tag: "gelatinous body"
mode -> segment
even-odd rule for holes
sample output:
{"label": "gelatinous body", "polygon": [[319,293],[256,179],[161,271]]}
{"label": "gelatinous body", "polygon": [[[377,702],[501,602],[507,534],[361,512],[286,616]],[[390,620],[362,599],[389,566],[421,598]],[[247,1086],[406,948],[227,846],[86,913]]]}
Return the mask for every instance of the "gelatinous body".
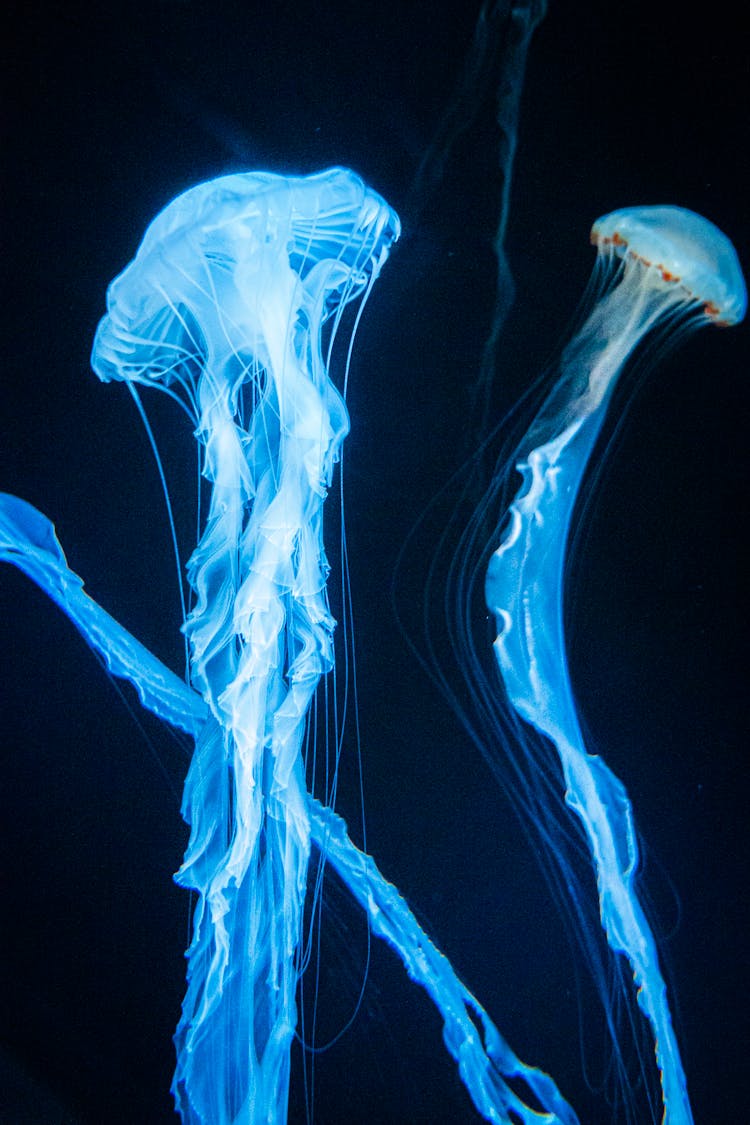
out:
{"label": "gelatinous body", "polygon": [[283,1121],[286,1115],[290,1043],[296,1024],[297,959],[311,837],[301,750],[308,708],[319,680],[333,665],[333,627],[326,596],[328,566],[322,540],[322,507],[349,420],[344,401],[329,378],[322,328],[349,301],[367,292],[400,229],[396,215],[357,176],[341,168],[307,178],[284,178],[263,173],[229,176],[198,186],[176,199],[151,223],[134,262],[112,284],[91,360],[99,377],[160,387],[185,403],[202,447],[202,471],[212,487],[205,529],[187,567],[195,602],[184,626],[190,645],[190,678],[215,719],[201,730],[185,788],[182,811],[192,829],[179,883],[197,892],[186,997],[176,1039],[178,1059],[173,1089],[183,1120],[192,1122]]}
{"label": "gelatinous body", "polygon": [[729,325],[738,323],[744,318],[747,302],[746,289],[740,265],[733,245],[715,225],[703,217],[685,209],[672,206],[623,208],[600,218],[592,226],[591,241],[603,248],[609,247],[620,257],[633,256],[652,268],[651,283],[656,284],[659,274],[666,285],[676,284],[685,291],[687,296],[703,306],[707,314],[718,323]]}
{"label": "gelatinous body", "polygon": [[595,223],[592,236],[601,256],[615,266],[609,287],[563,355],[559,378],[522,443],[517,467],[524,481],[511,506],[507,529],[488,567],[485,599],[497,622],[496,657],[510,701],[523,718],[555,743],[563,770],[566,802],[583,824],[596,874],[602,923],[611,949],[629,959],[639,1004],[651,1024],[662,1083],[665,1119],[671,1125],[686,1125],[692,1118],[679,1050],[673,1028],[655,942],[636,890],[638,851],[631,807],[625,788],[600,757],[586,751],[568,671],[563,632],[563,570],[570,520],[584,473],[601,428],[616,381],[632,351],[651,329],[668,319],[732,323],[744,315],[746,290],[733,248],[721,231],[699,216],[673,206],[620,210]]}

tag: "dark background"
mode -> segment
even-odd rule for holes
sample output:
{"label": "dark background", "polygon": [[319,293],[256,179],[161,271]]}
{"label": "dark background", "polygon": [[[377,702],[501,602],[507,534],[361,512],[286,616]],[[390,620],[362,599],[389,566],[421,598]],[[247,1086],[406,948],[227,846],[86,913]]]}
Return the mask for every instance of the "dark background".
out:
{"label": "dark background", "polygon": [[[447,105],[477,17],[470,4],[263,4],[226,0],[126,4],[24,4],[6,8],[3,350],[0,487],[29,499],[53,519],[69,560],[93,596],[174,668],[181,669],[178,600],[162,499],[146,438],[122,387],[102,387],[87,367],[108,281],[130,260],[149,220],[180,190],[224,171],[253,168],[303,173],[338,163],[352,166],[398,210],[409,209],[413,175]],[[493,304],[496,140],[490,99],[450,160],[443,183],[404,237],[373,293],[358,336],[349,399],[353,431],[347,442],[347,518],[357,640],[368,846],[523,1058],[547,1068],[589,1125],[621,1119],[592,1088],[601,1077],[597,1011],[583,1010],[590,1083],[583,1076],[577,1005],[578,967],[512,809],[440,697],[415,665],[396,626],[389,590],[399,546],[466,450],[469,387],[477,372]],[[646,845],[645,887],[655,909],[696,1116],[704,1124],[745,1119],[747,1051],[747,808],[744,571],[748,332],[744,327],[695,335],[640,387],[603,473],[569,577],[573,602],[571,660],[581,707],[595,744],[628,787]],[[0,1122],[169,1123],[173,1033],[182,994],[189,903],[171,881],[186,841],[178,805],[186,752],[145,716],[148,743],[79,636],[26,579],[5,567],[0,578],[2,645],[2,1069]],[[738,30],[718,7],[692,20],[678,3],[554,4],[531,45],[507,245],[518,289],[500,360],[492,417],[501,418],[560,343],[592,265],[588,228],[596,216],[623,205],[672,202],[703,212],[725,230],[748,262],[747,53]],[[467,1122],[477,1119],[441,1042],[438,1020],[390,953],[375,945],[362,1009],[353,1028],[316,1065],[316,1122]],[[341,890],[331,886],[320,1006],[323,1032],[334,1030],[356,998],[364,966],[365,929]],[[166,403],[151,403],[179,514],[194,484],[189,432]],[[400,598],[419,604],[419,577],[405,574]],[[290,1118],[305,1120],[299,1078],[294,1079]]]}

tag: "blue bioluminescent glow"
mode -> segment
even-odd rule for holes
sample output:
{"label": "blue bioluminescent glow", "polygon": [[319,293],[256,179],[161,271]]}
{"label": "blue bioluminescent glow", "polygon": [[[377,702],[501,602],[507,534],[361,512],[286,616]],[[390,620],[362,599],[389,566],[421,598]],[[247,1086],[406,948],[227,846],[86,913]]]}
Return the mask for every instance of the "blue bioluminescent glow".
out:
{"label": "blue bioluminescent glow", "polygon": [[742,527],[749,323],[740,273],[750,235],[742,141],[746,48],[723,12],[692,21],[678,3],[575,6],[529,0],[459,4],[249,4],[245,0],[136,2],[130,5],[19,4],[6,65],[3,392],[0,414],[0,491],[0,563],[3,886],[0,1122],[172,1125],[184,1121],[470,1125],[476,1119],[515,1125],[719,1125],[743,1119],[746,812]]}
{"label": "blue bioluminescent glow", "polygon": [[[186,997],[176,1039],[175,1101],[183,1121],[203,1125],[285,1121],[310,843],[314,842],[368,914],[373,931],[394,946],[411,977],[425,988],[443,1017],[445,1041],[479,1113],[494,1123],[578,1121],[550,1077],[520,1061],[372,860],[351,844],[342,818],[307,792],[302,750],[309,709],[320,679],[333,668],[333,621],[328,606],[321,511],[349,422],[345,403],[329,378],[329,361],[345,304],[367,294],[401,229],[395,213],[352,172],[336,169],[303,179],[254,174],[221,177],[179,196],[151,224],[134,262],[113,282],[92,355],[101,379],[159,387],[179,402],[193,423],[211,493],[205,528],[187,570],[196,601],[184,624],[190,647],[190,685],[170,672],[89,597],[67,564],[50,522],[22,499],[0,496],[0,556],[18,565],[61,606],[115,675],[133,682],[145,707],[196,738],[182,806],[192,834],[178,882],[197,892]],[[602,759],[586,751],[569,678],[563,632],[563,563],[573,507],[619,374],[634,348],[654,327],[738,322],[747,301],[739,264],[730,242],[708,221],[676,207],[616,211],[593,225],[602,295],[562,357],[559,377],[521,444],[515,464],[523,479],[487,573],[485,597],[498,625],[495,654],[510,702],[521,717],[557,746],[569,805],[584,828],[596,874],[602,923],[610,948],[630,963],[640,1006],[652,1027],[668,1125],[690,1125],[692,1115],[656,946],[634,884],[638,855],[629,797]]]}
{"label": "blue bioluminescent glow", "polygon": [[670,319],[674,324],[735,323],[745,315],[746,289],[733,247],[717,227],[689,211],[671,206],[621,210],[599,220],[591,230],[605,275],[605,292],[563,355],[559,378],[521,445],[517,467],[524,481],[511,507],[507,529],[488,566],[486,601],[497,622],[496,656],[509,699],[520,715],[556,745],[562,766],[567,802],[583,825],[596,872],[602,922],[610,948],[628,958],[639,1002],[652,1027],[662,1084],[665,1121],[682,1125],[693,1120],[655,942],[634,884],[639,857],[630,801],[624,788],[600,756],[587,753],[568,674],[563,631],[563,569],[571,515],[587,465],[620,371],[647,332]]}
{"label": "blue bioluminescent glow", "polygon": [[[328,376],[328,361],[343,307],[371,286],[400,228],[396,215],[350,171],[336,169],[298,180],[263,174],[232,175],[198,186],[179,197],[153,221],[132,264],[112,283],[91,362],[99,377],[159,387],[183,402],[202,447],[202,473],[212,486],[205,527],[187,569],[196,602],[184,625],[190,646],[190,679],[213,716],[198,739],[183,797],[183,814],[191,827],[190,843],[177,881],[198,893],[188,960],[188,989],[176,1038],[177,1064],[173,1090],[183,1121],[285,1120],[291,1040],[295,1029],[299,946],[311,840],[302,752],[307,713],[320,678],[333,668],[333,622],[325,592],[328,567],[322,540],[322,508],[349,424],[345,403]],[[323,327],[332,322],[327,354],[323,354]]]}
{"label": "blue bioluminescent glow", "polygon": [[192,834],[178,881],[198,894],[188,959],[188,988],[175,1040],[178,1058],[172,1093],[183,1121],[201,1125],[284,1123],[287,1115],[290,1047],[297,1023],[296,999],[310,841],[314,842],[367,912],[373,932],[387,939],[436,1004],[444,1023],[444,1039],[479,1113],[497,1123],[545,1121],[573,1125],[578,1118],[546,1074],[521,1062],[370,858],[355,848],[334,809],[307,794],[302,748],[310,705],[321,677],[333,669],[333,624],[326,592],[328,569],[322,538],[322,508],[349,420],[344,402],[328,376],[328,365],[345,304],[367,294],[400,230],[397,215],[351,171],[336,169],[303,179],[260,174],[228,175],[180,195],[151,223],[135,260],[110,286],[107,314],[97,332],[92,361],[99,378],[137,384],[161,388],[185,409],[200,444],[202,473],[212,487],[205,528],[187,570],[196,601],[184,624],[190,647],[190,684],[184,684],[88,597],[67,564],[50,522],[30,505],[12,496],[0,496],[0,556],[20,567],[62,607],[114,674],[133,682],[145,707],[196,738],[182,808]]}
{"label": "blue bioluminescent glow", "polygon": [[[538,1104],[548,1107],[547,1122],[574,1125],[578,1119],[547,1074],[522,1062],[511,1050],[480,1003],[457,977],[450,963],[427,936],[398,890],[383,877],[373,859],[356,848],[349,838],[344,820],[330,808],[307,794],[304,805],[312,841],[367,914],[373,932],[388,941],[400,957],[411,979],[422,986],[435,1004],[443,1020],[445,1045],[458,1064],[459,1072],[480,1115],[501,1125],[510,1121],[536,1125],[540,1115],[526,1103],[531,1090]],[[51,523],[31,505],[13,496],[0,493],[0,558],[16,565],[61,607],[114,675],[133,683],[144,706],[169,724],[187,732],[206,753],[221,747],[225,733],[201,697],[169,670],[85,593],[81,579],[69,569]],[[275,1101],[258,1089],[236,1120],[250,1123],[259,1121],[284,1122],[287,1108],[285,1090],[277,1088]],[[221,1100],[222,1053],[208,1061],[211,1069],[195,1076],[200,1086],[213,1085],[210,1095],[222,1121],[227,1111]],[[189,1086],[194,1067],[183,1074],[185,1100],[180,1105],[184,1120],[212,1121],[197,1116]],[[213,793],[209,788],[200,821],[211,831],[210,806]],[[238,1012],[239,1027],[245,1019]]]}

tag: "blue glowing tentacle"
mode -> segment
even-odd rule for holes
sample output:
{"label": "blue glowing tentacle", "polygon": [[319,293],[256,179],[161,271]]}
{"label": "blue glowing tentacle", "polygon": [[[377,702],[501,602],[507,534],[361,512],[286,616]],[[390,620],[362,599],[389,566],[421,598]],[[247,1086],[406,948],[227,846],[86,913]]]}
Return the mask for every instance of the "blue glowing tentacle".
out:
{"label": "blue glowing tentacle", "polygon": [[12,495],[0,494],[0,559],[12,563],[27,574],[68,616],[94,650],[102,656],[108,669],[114,676],[124,678],[135,686],[143,706],[168,723],[193,735],[204,722],[205,706],[199,695],[189,690],[181,679],[166,667],[85,592],[82,580],[69,568],[52,523],[30,504]]}
{"label": "blue glowing tentacle", "polygon": [[[347,835],[345,822],[330,809],[311,799],[310,816],[315,842],[367,913],[374,933],[387,941],[398,953],[410,977],[424,988],[438,1009],[444,1021],[443,1034],[445,1045],[457,1063],[460,1075],[478,1111],[487,1120],[500,1125],[577,1125],[578,1118],[558,1090],[552,1078],[542,1071],[524,1064],[511,1050],[482,1006],[456,975],[447,957],[441,953],[422,929],[399,891],[385,879],[372,858],[358,850]],[[525,1095],[530,1089],[542,1109],[532,1109],[513,1088],[515,1082]]]}
{"label": "blue glowing tentacle", "polygon": [[634,261],[628,263],[621,283],[600,302],[563,358],[561,378],[528,433],[525,448],[533,447],[517,465],[524,481],[511,507],[506,532],[489,565],[486,586],[487,605],[498,621],[495,653],[511,702],[521,716],[554,742],[560,756],[566,787],[565,800],[584,826],[596,871],[602,924],[611,948],[626,955],[632,968],[639,1004],[653,1028],[657,1063],[661,1077],[666,1122],[670,1125],[687,1125],[692,1119],[680,1055],[672,1023],[654,937],[639,901],[634,879],[639,857],[631,807],[625,788],[600,757],[587,753],[578,719],[568,671],[563,632],[563,570],[569,524],[581,481],[602,424],[613,387],[627,357],[650,328],[684,299],[666,288],[652,292],[642,286],[643,267]]}
{"label": "blue glowing tentacle", "polygon": [[[420,926],[397,889],[384,878],[372,859],[360,852],[347,836],[345,821],[310,796],[307,801],[311,838],[370,917],[374,932],[391,944],[413,979],[425,988],[445,1019],[444,1039],[478,1111],[488,1120],[504,1125],[516,1120],[526,1125],[576,1125],[577,1119],[550,1077],[518,1059],[502,1038],[494,1024]],[[82,580],[69,569],[50,521],[27,503],[12,496],[0,495],[0,557],[20,568],[60,606],[114,675],[130,681],[136,689],[144,707],[196,738],[192,769],[202,788],[202,798],[192,803],[193,831],[205,841],[200,869],[195,872],[196,880],[207,880],[226,844],[216,829],[222,818],[213,815],[227,795],[223,770],[222,729],[201,696],[176,676],[84,592]],[[512,1090],[514,1080],[530,1089],[542,1108],[535,1112]],[[202,902],[195,920],[196,930],[205,928]]]}

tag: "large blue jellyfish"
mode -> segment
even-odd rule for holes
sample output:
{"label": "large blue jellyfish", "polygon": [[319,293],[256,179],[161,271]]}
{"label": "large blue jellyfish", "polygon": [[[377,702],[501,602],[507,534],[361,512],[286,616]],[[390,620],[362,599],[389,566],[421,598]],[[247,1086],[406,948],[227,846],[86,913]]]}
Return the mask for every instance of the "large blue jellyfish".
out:
{"label": "large blue jellyfish", "polygon": [[549,1077],[519,1060],[371,860],[354,848],[330,803],[318,803],[307,793],[303,749],[310,708],[320,678],[333,668],[333,624],[326,592],[328,566],[322,540],[322,507],[349,420],[344,402],[328,375],[328,366],[345,304],[368,293],[399,231],[399,220],[384,201],[347,170],[333,169],[315,176],[290,179],[261,173],[227,176],[178,196],[150,225],[135,261],[113,282],[94,346],[93,365],[100,378],[124,380],[137,398],[136,384],[159,387],[184,407],[200,444],[202,473],[212,488],[204,530],[187,567],[195,602],[183,625],[190,644],[190,683],[184,685],[83,592],[81,581],[69,570],[51,524],[38,511],[13,496],[0,500],[0,555],[19,566],[56,600],[115,674],[133,682],[145,707],[196,738],[182,806],[192,834],[178,881],[197,893],[188,963],[188,988],[175,1040],[178,1057],[172,1092],[183,1120],[198,1125],[286,1121],[291,1043],[297,1023],[296,995],[301,969],[300,945],[311,839],[368,912],[372,929],[393,944],[411,976],[425,987],[442,1014],[445,1040],[479,1112],[496,1123],[540,1119],[526,1099],[530,1090],[551,1123],[577,1120]]}
{"label": "large blue jellyfish", "polygon": [[331,345],[343,306],[372,284],[399,226],[390,209],[354,176],[334,170],[319,176],[288,180],[261,174],[225,177],[188,191],[162,212],[147,232],[135,262],[110,287],[108,312],[97,333],[92,364],[101,378],[160,387],[183,401],[202,447],[202,474],[213,486],[203,534],[187,566],[195,604],[184,625],[190,645],[191,684],[202,696],[212,715],[198,739],[182,802],[192,837],[178,881],[197,892],[186,997],[177,1038],[178,1066],[173,1090],[184,1121],[213,1122],[258,1119],[258,1108],[280,1120],[287,1096],[290,1041],[296,1025],[297,956],[307,878],[310,830],[301,750],[309,706],[321,676],[332,668],[332,621],[325,594],[328,567],[322,541],[322,507],[348,424],[344,402],[328,376],[322,326],[332,317]]}

